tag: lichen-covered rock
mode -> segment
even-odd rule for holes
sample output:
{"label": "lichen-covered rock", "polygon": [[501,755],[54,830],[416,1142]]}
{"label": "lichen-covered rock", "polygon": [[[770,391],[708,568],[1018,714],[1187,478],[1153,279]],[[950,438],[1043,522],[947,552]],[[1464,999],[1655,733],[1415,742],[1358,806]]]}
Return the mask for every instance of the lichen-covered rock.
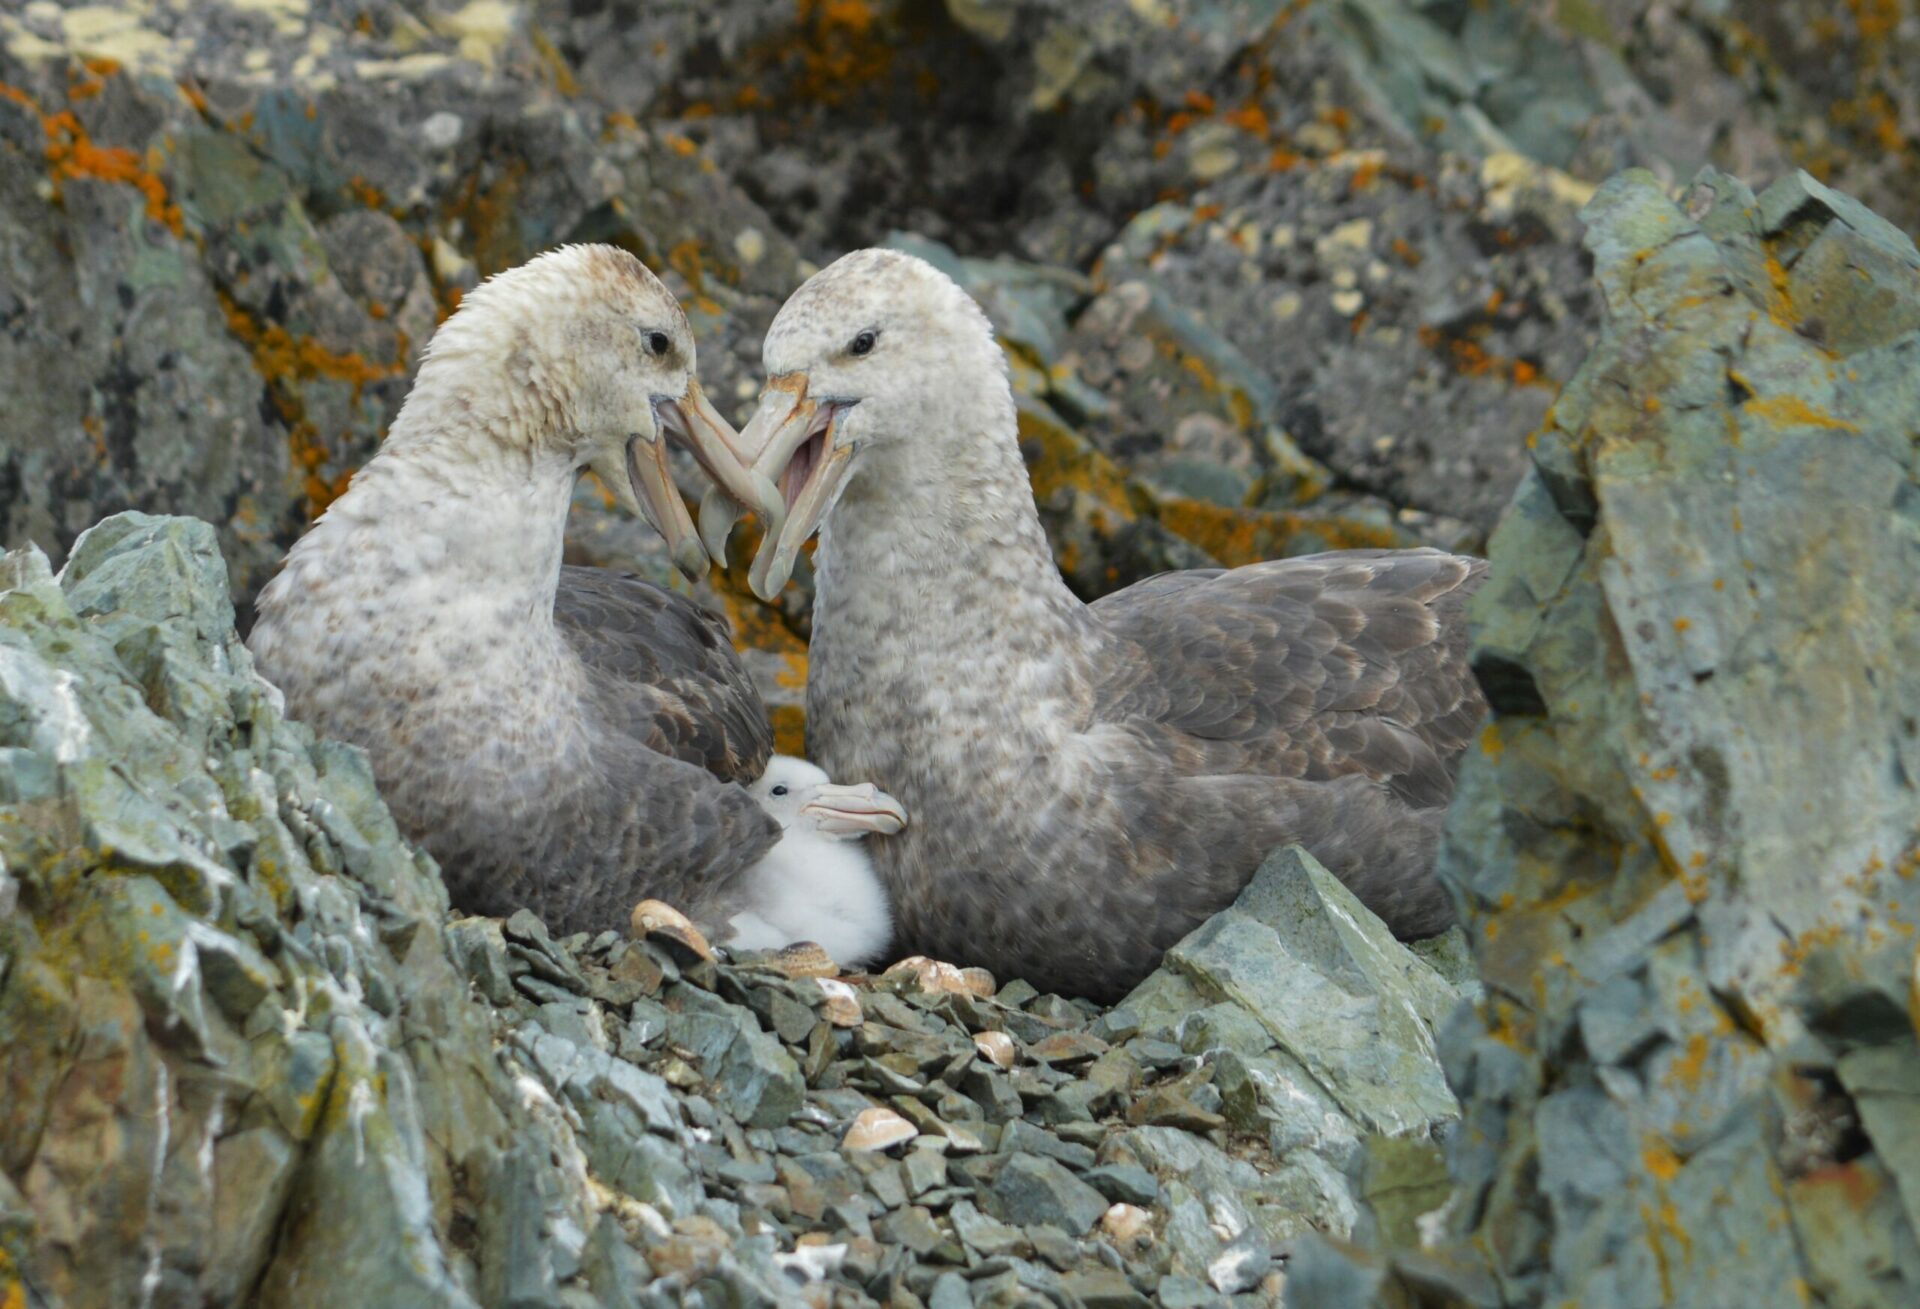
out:
{"label": "lichen-covered rock", "polygon": [[[125,515],[83,536],[56,585],[37,551],[9,555],[12,588],[0,597],[0,712],[7,762],[0,846],[15,902],[5,917],[0,1022],[9,1079],[5,1169],[24,1197],[27,1220],[8,1250],[23,1282],[52,1304],[125,1304],[153,1298],[235,1304],[261,1286],[277,1287],[276,1303],[303,1304],[315,1293],[367,1297],[389,1290],[410,1303],[470,1303],[443,1239],[459,1197],[453,1175],[513,1121],[487,1088],[505,1091],[482,1021],[438,944],[445,894],[434,871],[400,842],[359,756],[284,723],[233,631],[225,570],[205,524]],[[430,1031],[441,1060],[473,1080],[459,1100],[422,1103],[407,1046]]]}
{"label": "lichen-covered rock", "polygon": [[[1705,160],[1764,175],[1806,161],[1911,225],[1920,213],[1913,75],[1920,39],[1894,6],[1782,0],[1753,15],[1725,5],[1319,0],[1310,5],[1234,0],[849,0],[668,6],[564,0],[280,0],[161,4],[11,5],[0,11],[0,312],[0,546],[39,542],[57,565],[80,530],[119,508],[194,513],[217,526],[241,617],[283,550],[370,454],[392,418],[432,327],[476,280],[564,240],[612,240],[644,257],[689,309],[709,394],[738,418],[751,406],[763,328],[812,264],[884,239],[945,243],[957,275],[985,301],[1009,348],[1038,501],[1066,575],[1089,598],[1167,568],[1237,563],[1334,546],[1427,543],[1477,550],[1526,463],[1524,444],[1590,342],[1598,309],[1576,247],[1572,210],[1609,171],[1641,163],[1684,177]],[[725,577],[696,589],[732,617],[785,749],[800,751],[810,593],[806,567],[772,610]],[[583,487],[567,541],[572,559],[671,576],[659,539]]]}
{"label": "lichen-covered rock", "polygon": [[[6,871],[0,926],[0,1026],[8,1090],[0,1137],[8,1200],[0,1294],[56,1306],[152,1304],[504,1304],[511,1288],[579,1281],[580,1249],[608,1204],[587,1168],[663,1136],[665,1164],[677,1168],[690,1138],[664,1082],[589,1045],[557,1059],[544,1032],[531,1050],[499,1050],[499,1022],[470,992],[437,870],[400,840],[361,755],[285,721],[234,632],[227,576],[208,524],[123,514],[81,536],[57,581],[37,550],[6,555],[0,613],[0,867]],[[672,1195],[627,1185],[673,1214]],[[689,1177],[679,1206],[690,1211],[702,1195]],[[604,1113],[621,1114],[617,1133],[601,1131]]]}
{"label": "lichen-covered rock", "polygon": [[526,4],[433,5],[428,13],[380,0],[344,16],[218,0],[202,6],[30,7],[0,17],[0,259],[6,316],[21,328],[0,338],[0,375],[20,401],[7,418],[0,528],[8,545],[34,540],[59,554],[101,513],[127,505],[197,514],[216,524],[245,603],[288,543],[339,491],[386,431],[432,329],[476,280],[564,240],[611,240],[635,247],[672,275],[708,346],[702,373],[722,397],[745,383],[734,347],[750,358],[780,296],[800,280],[792,246],[743,194],[696,159],[684,138],[648,132],[593,102],[576,102]]}
{"label": "lichen-covered rock", "polygon": [[[1307,853],[1294,846],[1271,855],[1236,902],[1170,950],[1163,965],[1109,1015],[1145,1029],[1125,1047],[1148,1059],[1194,1057],[1206,1075],[1189,1113],[1212,1108],[1236,1133],[1264,1137],[1275,1165],[1229,1177],[1228,1162],[1143,1128],[1125,1137],[1127,1152],[1213,1203],[1223,1194],[1238,1195],[1274,1241],[1286,1241],[1311,1227],[1346,1236],[1361,1218],[1355,1191],[1365,1143],[1375,1134],[1403,1139],[1437,1162],[1439,1141],[1458,1112],[1435,1051],[1435,1035],[1463,994],[1407,948]],[[1167,1056],[1150,1049],[1154,1044],[1171,1044]],[[1443,1190],[1429,1207],[1445,1203]]]}
{"label": "lichen-covered rock", "polygon": [[[1920,1289],[1915,1219],[1916,929],[1912,880],[1920,865],[1920,605],[1915,605],[1920,493],[1920,254],[1903,234],[1853,200],[1798,174],[1755,196],[1736,180],[1708,170],[1677,204],[1644,172],[1610,180],[1585,213],[1607,318],[1602,339],[1537,436],[1530,473],[1494,539],[1474,658],[1496,715],[1463,769],[1441,865],[1460,900],[1486,996],[1449,1026],[1443,1046],[1465,1119],[1453,1140],[1453,1241],[1387,1269],[1391,1304],[1440,1254],[1455,1287],[1498,1285],[1500,1302],[1624,1306],[1738,1303],[1904,1304]],[[1370,1303],[1302,1292],[1295,1304]]]}

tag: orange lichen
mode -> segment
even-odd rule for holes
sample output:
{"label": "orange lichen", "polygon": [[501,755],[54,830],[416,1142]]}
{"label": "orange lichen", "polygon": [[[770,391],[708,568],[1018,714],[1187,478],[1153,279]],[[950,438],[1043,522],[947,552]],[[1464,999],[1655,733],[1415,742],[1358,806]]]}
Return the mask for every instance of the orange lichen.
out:
{"label": "orange lichen", "polygon": [[1418,340],[1430,349],[1445,355],[1462,375],[1498,377],[1520,386],[1555,386],[1553,382],[1544,376],[1537,364],[1525,359],[1507,359],[1490,354],[1474,337],[1486,331],[1488,326],[1483,322],[1467,329],[1466,335],[1458,335],[1429,324],[1418,329]]}
{"label": "orange lichen", "polygon": [[1773,297],[1768,310],[1776,320],[1791,323],[1792,307],[1788,272],[1776,254],[1769,248],[1764,263]]}
{"label": "orange lichen", "polygon": [[[442,218],[450,225],[458,222],[470,235],[472,256],[483,274],[513,266],[528,256],[517,220],[521,191],[529,171],[526,161],[511,154],[497,164],[486,164],[467,176],[442,205]],[[448,311],[457,306],[457,300],[444,306]]]}
{"label": "orange lichen", "polygon": [[798,96],[833,106],[842,103],[857,91],[887,76],[893,67],[894,51],[880,36],[877,10],[868,0],[797,0],[800,40],[786,39],[782,48],[799,56],[800,66],[793,88]]}
{"label": "orange lichen", "polygon": [[251,350],[255,367],[266,383],[275,408],[288,425],[289,448],[296,466],[301,470],[309,517],[315,517],[345,490],[353,475],[350,469],[328,478],[322,472],[333,457],[314,424],[307,418],[299,384],[321,377],[350,383],[356,403],[365,385],[404,372],[409,345],[403,335],[398,339],[395,362],[375,365],[355,352],[336,352],[308,336],[294,334],[278,323],[262,324],[224,292],[217,292],[230,332]]}
{"label": "orange lichen", "polygon": [[768,708],[769,719],[773,734],[775,752],[803,757],[805,753],[805,709],[798,705],[775,705]]}
{"label": "orange lichen", "polygon": [[1189,498],[1169,497],[1159,502],[1158,520],[1172,532],[1197,545],[1229,568],[1283,556],[1297,536],[1310,535],[1326,549],[1393,548],[1403,542],[1393,528],[1348,520],[1319,518],[1293,511],[1266,511],[1232,507]]}
{"label": "orange lichen", "polygon": [[347,188],[356,201],[366,208],[377,210],[383,210],[388,206],[383,192],[356,173],[348,179]]}
{"label": "orange lichen", "polygon": [[88,413],[81,418],[81,426],[91,440],[96,458],[104,468],[110,456],[105,440],[105,431],[104,424],[98,415]]}
{"label": "orange lichen", "polygon": [[696,294],[702,293],[705,284],[706,270],[701,251],[701,242],[695,238],[688,238],[675,244],[667,255],[667,264],[682,277]]}
{"label": "orange lichen", "polygon": [[579,85],[565,56],[536,23],[530,26],[530,34],[535,50],[555,90],[562,96],[573,97],[579,93]]}
{"label": "orange lichen", "polygon": [[1036,500],[1044,503],[1064,489],[1082,492],[1126,522],[1136,517],[1126,477],[1123,471],[1102,453],[1077,440],[1070,432],[1025,409],[1017,415],[1018,435]]}
{"label": "orange lichen", "polygon": [[1684,1054],[1675,1060],[1671,1069],[1671,1077],[1688,1090],[1697,1090],[1704,1074],[1705,1063],[1709,1052],[1709,1039],[1704,1033],[1694,1033],[1688,1037]]}
{"label": "orange lichen", "polygon": [[785,688],[796,690],[804,689],[807,683],[809,670],[808,657],[804,651],[787,651],[784,656],[784,667],[774,675],[775,684]]}
{"label": "orange lichen", "polygon": [[25,1309],[26,1303],[24,1285],[18,1275],[13,1258],[4,1247],[0,1247],[0,1309]]}
{"label": "orange lichen", "polygon": [[1258,104],[1250,101],[1224,114],[1223,120],[1244,131],[1264,138],[1270,133],[1271,125],[1265,110]]}
{"label": "orange lichen", "polygon": [[1857,31],[1862,41],[1869,43],[1883,41],[1897,28],[1901,15],[1900,0],[1844,0],[1848,10],[1852,13]]}
{"label": "orange lichen", "polygon": [[[43,154],[53,181],[55,200],[60,200],[62,181],[85,178],[134,186],[146,199],[146,215],[179,236],[184,232],[180,207],[169,202],[166,185],[152,167],[160,161],[152,154],[145,160],[131,148],[97,146],[71,109],[46,114],[29,94],[10,86],[0,85],[0,94],[40,115],[45,142]],[[103,60],[98,67],[118,67]]]}

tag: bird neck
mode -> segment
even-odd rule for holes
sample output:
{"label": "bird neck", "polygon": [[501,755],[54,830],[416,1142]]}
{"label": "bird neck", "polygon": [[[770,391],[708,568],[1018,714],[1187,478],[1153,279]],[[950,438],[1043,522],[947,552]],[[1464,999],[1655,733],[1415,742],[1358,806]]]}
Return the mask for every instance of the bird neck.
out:
{"label": "bird neck", "polygon": [[[816,558],[816,589],[807,702],[809,752],[834,776],[876,780],[909,807],[940,806],[1006,784],[1010,758],[1052,769],[1088,721],[1096,686],[1099,625],[1063,583],[1051,554],[1018,450],[1011,397],[1002,389],[998,401],[915,451],[912,437],[896,446],[875,445],[829,517]],[[1017,722],[1008,723],[1008,704],[1020,705]]]}
{"label": "bird neck", "polygon": [[1089,625],[1085,607],[1064,584],[1042,527],[1017,442],[1013,402],[1003,385],[936,441],[883,441],[871,446],[823,528],[815,564],[819,574],[815,623],[851,622],[907,641],[963,638],[969,650],[1044,651],[1051,658],[1075,647]]}
{"label": "bird neck", "polygon": [[331,577],[378,579],[385,622],[427,628],[450,620],[448,598],[459,597],[460,621],[551,635],[553,605],[563,551],[565,524],[578,469],[563,454],[541,450],[523,426],[528,417],[470,390],[450,393],[425,371],[383,447],[289,554],[288,570],[318,562]]}

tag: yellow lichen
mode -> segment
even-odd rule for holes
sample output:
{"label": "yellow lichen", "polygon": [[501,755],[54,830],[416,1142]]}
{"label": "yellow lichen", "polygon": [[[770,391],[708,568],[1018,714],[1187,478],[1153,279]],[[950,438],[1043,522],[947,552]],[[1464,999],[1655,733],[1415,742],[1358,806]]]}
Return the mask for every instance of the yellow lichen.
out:
{"label": "yellow lichen", "polygon": [[1641,1156],[1643,1165],[1652,1176],[1662,1183],[1670,1182],[1677,1176],[1682,1166],[1681,1162],[1665,1142],[1656,1137],[1649,1137],[1643,1147]]}
{"label": "yellow lichen", "polygon": [[1482,753],[1492,760],[1498,761],[1503,753],[1505,748],[1498,721],[1489,721],[1480,734],[1479,742]]}
{"label": "yellow lichen", "polygon": [[779,753],[797,756],[805,756],[805,712],[803,707],[798,705],[776,705],[769,707],[769,718],[774,738],[774,750]]}
{"label": "yellow lichen", "polygon": [[1320,518],[1295,511],[1246,509],[1180,497],[1168,497],[1159,501],[1157,517],[1166,528],[1196,545],[1230,568],[1284,556],[1293,540],[1305,534],[1327,549],[1366,548],[1392,548],[1403,543],[1392,527],[1338,518]]}
{"label": "yellow lichen", "polygon": [[1741,406],[1744,412],[1777,424],[1815,427],[1852,432],[1861,430],[1856,424],[1815,409],[1799,397],[1791,395],[1780,395],[1765,398],[1753,397]]}

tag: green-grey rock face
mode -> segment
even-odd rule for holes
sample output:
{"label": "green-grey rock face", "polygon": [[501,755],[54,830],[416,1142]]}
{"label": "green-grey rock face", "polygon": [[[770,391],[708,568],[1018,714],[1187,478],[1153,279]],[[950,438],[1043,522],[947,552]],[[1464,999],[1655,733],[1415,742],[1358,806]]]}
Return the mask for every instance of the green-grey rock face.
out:
{"label": "green-grey rock face", "polygon": [[[9,555],[13,588],[0,596],[0,727],[8,763],[0,849],[10,881],[0,1012],[10,1078],[6,1165],[33,1217],[10,1252],[25,1284],[55,1304],[132,1304],[157,1294],[182,1302],[238,1303],[257,1289],[283,1304],[317,1303],[336,1295],[412,1304],[472,1304],[444,1237],[462,1191],[453,1178],[517,1120],[483,1020],[439,944],[445,896],[435,871],[401,843],[360,758],[283,721],[233,631],[227,577],[210,528],[192,520],[123,515],[82,536],[56,585],[35,552]],[[425,1096],[408,1046],[430,1033],[448,1080]]]}
{"label": "green-grey rock face", "polygon": [[[489,1011],[469,988],[526,972],[507,947],[492,955],[449,926],[438,870],[402,843],[360,755],[285,721],[233,630],[226,572],[208,524],[126,513],[82,535],[57,581],[35,550],[6,555],[0,605],[0,868],[0,1029],[10,1090],[0,1127],[9,1216],[0,1236],[6,1294],[49,1305],[208,1304],[504,1305],[524,1283],[582,1285],[580,1250],[590,1234],[631,1247],[588,1172],[618,1177],[662,1225],[705,1202],[687,1159],[689,1126],[664,1081],[592,1044],[597,1017],[583,999],[582,1047],[541,1029],[501,1047],[514,1013]],[[758,1099],[754,1122],[783,1121],[799,1099]],[[777,1275],[741,1268],[742,1285],[777,1286]],[[739,1078],[717,1063],[701,1073],[730,1086]]]}
{"label": "green-grey rock face", "polygon": [[1231,909],[1216,916],[1168,952],[1168,965],[1209,996],[1235,1004],[1258,1019],[1278,1049],[1299,1061],[1364,1130],[1396,1134],[1425,1130],[1458,1112],[1434,1052],[1433,1032],[1459,998],[1455,990],[1404,947],[1337,881],[1300,848],[1294,846],[1269,858]]}
{"label": "green-grey rock face", "polygon": [[[1209,1107],[1236,1137],[1263,1139],[1273,1160],[1254,1169],[1184,1131],[1181,1117],[1152,1118],[1170,1099],[1165,1093],[1136,1100],[1128,1116],[1143,1125],[1123,1138],[1126,1152],[1161,1176],[1175,1178],[1200,1211],[1228,1202],[1272,1241],[1286,1243],[1315,1228],[1347,1237],[1369,1222],[1361,1172],[1373,1137],[1391,1138],[1438,1168],[1438,1142],[1459,1112],[1436,1053],[1436,1034],[1464,995],[1406,947],[1309,855],[1295,846],[1271,855],[1236,902],[1168,951],[1164,964],[1112,1012],[1144,1028],[1126,1047],[1156,1062],[1190,1058],[1200,1064],[1196,1096],[1182,1099],[1188,1117]],[[1201,1277],[1239,1229],[1207,1245],[1204,1224],[1192,1231],[1190,1264]],[[1428,1189],[1423,1213],[1444,1204],[1447,1192]],[[1182,1202],[1178,1194],[1168,1200],[1177,1218]]]}
{"label": "green-grey rock face", "polygon": [[[1585,216],[1607,317],[1602,339],[1536,438],[1532,470],[1495,537],[1474,655],[1496,714],[1462,772],[1441,866],[1460,901],[1486,995],[1447,1028],[1443,1049],[1465,1117],[1452,1142],[1452,1241],[1440,1240],[1441,1286],[1499,1290],[1499,1302],[1609,1306],[1724,1303],[1903,1304],[1920,1294],[1920,1241],[1915,1241],[1916,915],[1920,693],[1920,474],[1920,254],[1903,234],[1853,200],[1798,174],[1755,196],[1736,180],[1707,170],[1676,203],[1647,174],[1627,173],[1603,185]],[[1360,1286],[1322,1249],[1313,1284]],[[1368,1304],[1357,1292],[1302,1293],[1293,1303]],[[1432,1250],[1389,1265],[1434,1278]]]}

